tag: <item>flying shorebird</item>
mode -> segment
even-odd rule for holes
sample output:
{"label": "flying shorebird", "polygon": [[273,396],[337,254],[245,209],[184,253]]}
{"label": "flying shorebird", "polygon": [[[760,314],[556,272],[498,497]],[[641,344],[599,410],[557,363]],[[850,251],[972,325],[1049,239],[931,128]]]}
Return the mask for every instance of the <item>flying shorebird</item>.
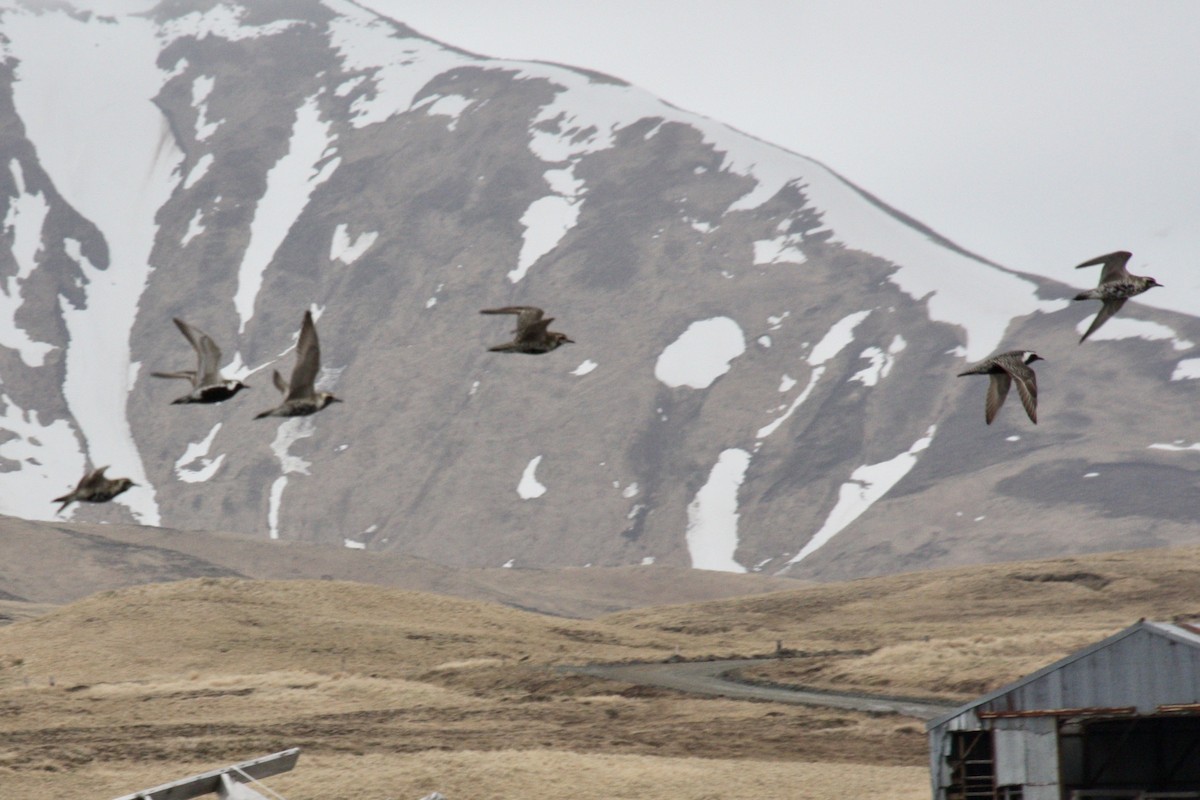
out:
{"label": "flying shorebird", "polygon": [[172,401],[172,404],[210,403],[219,403],[232,397],[240,390],[249,387],[237,379],[225,379],[221,374],[219,364],[222,352],[211,337],[178,318],[174,318],[173,321],[195,350],[197,355],[197,369],[173,372],[151,372],[152,376],[162,378],[180,378],[190,380],[193,386],[193,391]]}
{"label": "flying shorebird", "polygon": [[1078,301],[1097,299],[1103,302],[1102,306],[1090,326],[1080,339],[1080,344],[1117,312],[1129,298],[1161,285],[1152,277],[1133,275],[1127,271],[1126,266],[1132,254],[1128,251],[1118,251],[1089,260],[1075,267],[1080,268],[1104,264],[1098,285],[1095,289],[1080,293],[1074,299]]}
{"label": "flying shorebird", "polygon": [[104,474],[108,466],[103,466],[85,474],[73,491],[52,501],[62,503],[56,513],[61,513],[71,502],[85,502],[98,503],[107,502],[136,484],[128,478],[106,478]]}
{"label": "flying shorebird", "polygon": [[515,337],[511,342],[491,347],[488,351],[497,352],[510,352],[532,354],[541,354],[549,352],[566,343],[575,343],[567,335],[559,332],[549,331],[548,326],[555,318],[544,318],[543,309],[531,306],[510,306],[500,308],[480,310],[480,314],[517,314],[517,326],[513,331]]}
{"label": "flying shorebird", "polygon": [[1015,381],[1021,401],[1030,419],[1036,424],[1037,388],[1036,375],[1029,366],[1032,362],[1043,359],[1033,351],[1017,351],[1013,350],[994,355],[958,374],[958,376],[985,374],[990,376],[990,382],[986,398],[985,409],[986,424],[991,424],[1007,395],[1011,384]]}
{"label": "flying shorebird", "polygon": [[256,414],[255,419],[271,416],[283,417],[304,416],[314,414],[334,402],[343,402],[332,393],[314,390],[314,384],[320,369],[320,352],[318,339],[311,312],[306,310],[296,349],[297,359],[289,381],[285,381],[278,371],[274,371],[274,384],[284,395],[284,400],[278,407]]}

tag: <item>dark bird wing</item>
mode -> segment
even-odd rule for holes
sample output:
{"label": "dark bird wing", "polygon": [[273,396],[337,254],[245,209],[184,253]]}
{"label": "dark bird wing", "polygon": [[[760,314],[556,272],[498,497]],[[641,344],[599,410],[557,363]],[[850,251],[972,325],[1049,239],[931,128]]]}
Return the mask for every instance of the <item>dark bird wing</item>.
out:
{"label": "dark bird wing", "polygon": [[1026,364],[1019,362],[1014,364],[1006,363],[1001,365],[1016,384],[1019,396],[1027,414],[1032,422],[1037,423],[1037,382],[1035,372]]}
{"label": "dark bird wing", "polygon": [[1126,266],[1132,254],[1128,251],[1117,251],[1090,260],[1077,266],[1076,269],[1103,264],[1103,268],[1098,285],[1129,277]]}
{"label": "dark bird wing", "polygon": [[297,361],[290,378],[286,400],[315,400],[314,383],[320,369],[320,357],[319,342],[311,312],[306,310],[296,349]]}
{"label": "dark bird wing", "polygon": [[96,469],[84,476],[77,487],[77,491],[87,488],[92,488],[101,485],[106,481],[105,475],[108,465]]}
{"label": "dark bird wing", "polygon": [[526,343],[543,342],[547,337],[548,326],[554,321],[554,318],[540,318],[526,323],[523,319],[519,319],[519,324],[516,332],[516,341]]}
{"label": "dark bird wing", "polygon": [[1008,373],[995,373],[990,376],[989,387],[986,397],[985,410],[985,418],[988,425],[992,423],[1004,401],[1011,385],[1011,379]]}
{"label": "dark bird wing", "polygon": [[273,370],[273,381],[275,386],[280,392],[286,396],[288,394],[289,388],[288,384],[277,370]]}
{"label": "dark bird wing", "polygon": [[541,308],[530,306],[509,306],[500,308],[480,310],[480,314],[513,314],[518,316],[517,325],[513,332],[520,338],[524,335],[524,331],[542,320],[544,312]]}
{"label": "dark bird wing", "polygon": [[1093,321],[1081,338],[1080,343],[1085,340],[1102,325],[1109,319],[1118,312],[1125,303],[1128,298],[1114,298],[1103,301],[1102,306],[1096,315]]}

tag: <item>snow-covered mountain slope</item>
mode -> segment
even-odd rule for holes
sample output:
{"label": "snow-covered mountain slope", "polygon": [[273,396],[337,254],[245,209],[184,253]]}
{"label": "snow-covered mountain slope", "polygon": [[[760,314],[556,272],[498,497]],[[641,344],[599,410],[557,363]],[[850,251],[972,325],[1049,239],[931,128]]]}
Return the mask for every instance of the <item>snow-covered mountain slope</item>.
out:
{"label": "snow-covered mountain slope", "polygon": [[[128,2],[105,7],[8,3],[0,10],[0,203],[5,204],[0,293],[0,512],[32,519],[53,519],[51,498],[73,485],[90,461],[140,484],[107,506],[69,509],[66,514],[398,551],[451,563],[516,566],[665,563],[821,577],[1105,547],[1196,541],[1185,496],[1195,485],[1191,402],[1200,322],[1132,304],[1081,348],[1075,342],[1093,308],[1068,301],[1074,290],[974,258],[845,182],[821,164],[677,108],[619,80],[562,66],[485,59],[433,41],[345,0],[282,3]],[[1013,346],[1041,351],[1041,425],[1030,426],[1012,400],[993,427],[983,426],[984,379],[953,377],[968,362]],[[289,372],[304,309],[317,315],[323,353],[322,383],[347,401],[310,418],[254,421],[253,414],[277,403],[269,372]],[[225,371],[254,387],[221,406],[169,406],[181,387],[149,377],[151,370],[189,369],[194,355],[169,322],[177,315],[211,334],[225,351]],[[508,336],[507,318],[479,317],[481,307],[539,304],[577,343],[538,358],[486,352]]]}

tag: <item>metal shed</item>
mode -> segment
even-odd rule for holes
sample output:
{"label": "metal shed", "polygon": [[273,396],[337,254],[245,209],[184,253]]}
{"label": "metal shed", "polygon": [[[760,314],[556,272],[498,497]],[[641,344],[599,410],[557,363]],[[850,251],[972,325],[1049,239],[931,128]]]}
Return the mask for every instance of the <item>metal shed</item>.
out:
{"label": "metal shed", "polygon": [[1200,798],[1200,625],[1142,621],[1036,672],[928,722],[934,800],[1144,800]]}

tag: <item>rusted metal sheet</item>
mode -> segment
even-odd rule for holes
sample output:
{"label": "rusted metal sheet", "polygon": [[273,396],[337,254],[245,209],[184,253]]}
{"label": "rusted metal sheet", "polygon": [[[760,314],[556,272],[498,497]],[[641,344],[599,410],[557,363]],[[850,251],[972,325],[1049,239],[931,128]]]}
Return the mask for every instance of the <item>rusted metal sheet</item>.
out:
{"label": "rusted metal sheet", "polygon": [[1130,715],[1137,713],[1137,708],[1132,705],[1122,707],[1101,707],[1040,709],[1017,711],[979,711],[977,715],[980,720],[1043,717],[1115,716]]}

